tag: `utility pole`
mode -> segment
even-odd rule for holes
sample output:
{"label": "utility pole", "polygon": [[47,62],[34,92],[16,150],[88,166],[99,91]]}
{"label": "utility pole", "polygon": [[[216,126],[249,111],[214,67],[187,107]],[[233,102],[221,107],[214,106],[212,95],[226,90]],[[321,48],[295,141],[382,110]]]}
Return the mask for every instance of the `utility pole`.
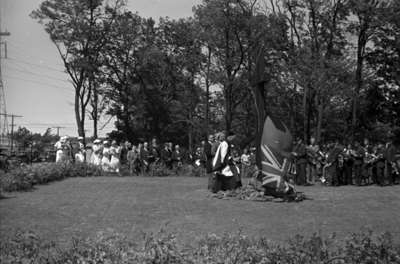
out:
{"label": "utility pole", "polygon": [[22,116],[11,114],[0,113],[0,116],[4,116],[7,120],[8,117],[11,117],[11,140],[10,149],[11,153],[13,151],[14,139],[14,127],[16,126],[14,120],[15,122],[15,118],[21,118]]}
{"label": "utility pole", "polygon": [[5,56],[3,57],[7,58],[7,43],[2,41],[2,37],[9,36],[10,36],[10,33],[6,31],[4,33],[1,29],[1,16],[0,19],[0,131],[0,143],[3,144],[3,140],[8,137],[8,122],[6,106],[5,94],[2,76],[2,72],[1,68],[2,64],[2,48],[4,45],[4,52]]}
{"label": "utility pole", "polygon": [[56,128],[57,130],[57,137],[59,137],[59,133],[60,129],[66,128],[61,126],[56,126],[51,128]]}

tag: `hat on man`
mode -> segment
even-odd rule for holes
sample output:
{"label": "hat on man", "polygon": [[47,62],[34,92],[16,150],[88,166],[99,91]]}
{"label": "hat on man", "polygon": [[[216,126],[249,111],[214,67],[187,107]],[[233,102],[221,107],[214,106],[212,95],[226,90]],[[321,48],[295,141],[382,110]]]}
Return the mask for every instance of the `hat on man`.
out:
{"label": "hat on man", "polygon": [[83,140],[83,137],[79,136],[77,139],[80,141]]}
{"label": "hat on man", "polygon": [[94,144],[98,144],[102,142],[100,141],[102,140],[96,139],[94,140]]}

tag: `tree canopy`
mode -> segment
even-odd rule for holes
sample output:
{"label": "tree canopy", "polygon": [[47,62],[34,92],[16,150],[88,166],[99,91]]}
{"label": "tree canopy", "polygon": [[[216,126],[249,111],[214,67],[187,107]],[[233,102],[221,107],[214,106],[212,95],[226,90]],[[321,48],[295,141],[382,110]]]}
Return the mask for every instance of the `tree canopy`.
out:
{"label": "tree canopy", "polygon": [[256,134],[256,116],[252,87],[262,81],[267,113],[282,119],[296,135],[308,140],[310,136],[315,136],[317,140],[354,139],[365,136],[372,136],[383,140],[391,136],[400,122],[400,90],[399,86],[400,52],[400,4],[396,1],[374,0],[363,1],[343,0],[272,0],[268,2],[256,0],[204,0],[193,8],[193,17],[179,19],[161,18],[157,21],[127,10],[123,1],[81,0],[45,0],[32,16],[43,24],[57,48],[72,81],[76,96],[75,111],[79,135],[83,134],[87,106],[91,105],[96,113],[90,117],[95,118],[104,110],[104,114],[116,117],[115,129],[111,137],[139,141],[154,137],[164,140],[173,140],[190,148],[205,135],[222,129],[235,132],[243,136],[243,144],[249,144]]}

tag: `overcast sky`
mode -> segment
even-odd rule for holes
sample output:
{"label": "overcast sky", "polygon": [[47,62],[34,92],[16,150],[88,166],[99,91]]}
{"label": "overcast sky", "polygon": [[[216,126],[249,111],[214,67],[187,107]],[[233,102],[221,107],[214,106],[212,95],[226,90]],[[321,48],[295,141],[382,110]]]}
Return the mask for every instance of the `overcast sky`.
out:
{"label": "overcast sky", "polygon": [[[60,130],[61,135],[77,136],[73,106],[73,88],[69,82],[69,78],[64,72],[62,62],[54,45],[49,39],[42,26],[29,17],[30,12],[38,7],[42,0],[0,0],[1,10],[0,14],[2,31],[8,30],[12,35],[1,40],[7,40],[8,52],[8,59],[2,59],[2,71],[8,113],[24,116],[16,119],[17,126],[25,126],[35,132],[43,133],[47,127],[61,126],[66,128]],[[130,10],[138,12],[141,16],[157,18],[167,16],[172,18],[187,17],[192,14],[192,7],[196,4],[202,2],[199,0],[128,0],[128,6]],[[101,136],[113,129],[112,123],[102,131],[98,131]],[[86,126],[89,137],[92,133],[90,122]],[[2,55],[4,55],[4,47],[2,47]]]}

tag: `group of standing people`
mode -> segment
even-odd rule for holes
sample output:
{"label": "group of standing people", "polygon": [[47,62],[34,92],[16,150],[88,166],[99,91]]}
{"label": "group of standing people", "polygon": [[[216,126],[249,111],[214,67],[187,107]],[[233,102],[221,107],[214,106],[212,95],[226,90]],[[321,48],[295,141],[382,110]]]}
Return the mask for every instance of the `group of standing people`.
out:
{"label": "group of standing people", "polygon": [[150,144],[147,142],[142,142],[137,145],[134,145],[127,141],[124,144],[123,158],[126,163],[131,175],[148,174],[153,166],[157,164],[161,164],[170,170],[174,170],[177,174],[183,165],[184,155],[179,145],[174,146],[172,142],[166,142],[160,146],[155,138],[153,138]]}
{"label": "group of standing people", "polygon": [[120,163],[121,156],[122,146],[118,145],[114,139],[110,145],[110,141],[106,140],[102,142],[101,140],[97,139],[93,141],[92,152],[90,159],[90,163],[97,166],[101,166],[102,169],[107,172],[113,172],[120,173],[121,161]]}
{"label": "group of standing people", "polygon": [[71,140],[68,136],[64,136],[60,138],[60,140],[55,143],[54,147],[56,151],[56,161],[57,163],[68,162],[85,162],[86,156],[85,158],[86,152],[85,147],[83,141],[83,137],[78,137],[77,139],[78,143],[77,150],[75,151]]}
{"label": "group of standing people", "polygon": [[[122,165],[126,165],[131,175],[147,174],[153,165],[162,164],[166,168],[178,173],[186,162],[205,171],[209,179],[209,189],[214,192],[236,188],[241,185],[241,178],[250,176],[256,169],[255,148],[246,148],[242,151],[233,144],[235,137],[224,132],[209,135],[193,153],[187,153],[178,146],[169,141],[159,146],[156,139],[134,145],[127,141],[120,144],[114,141],[94,139],[91,155],[87,155],[83,139],[79,136],[75,149],[69,137],[63,137],[55,144],[56,152],[56,162],[87,162],[100,167],[105,171],[120,173]],[[294,142],[292,154],[292,165],[286,180],[292,181],[295,185],[307,185],[314,184],[319,181],[326,185],[336,186],[343,185],[364,185],[368,184],[389,185],[400,182],[400,150],[391,142],[370,144],[369,140],[365,139],[363,145],[356,141],[352,144],[342,144],[338,141],[327,144],[319,145],[313,136],[307,146],[300,138]]]}
{"label": "group of standing people", "polygon": [[367,138],[362,145],[357,141],[352,144],[342,144],[338,141],[323,145],[318,145],[314,138],[310,138],[310,145],[305,145],[301,139],[297,141],[294,147],[294,153],[296,166],[293,168],[295,177],[294,182],[298,185],[306,185],[313,184],[319,180],[324,184],[333,186],[346,185],[359,185],[376,184],[381,186],[394,184],[399,181],[400,157],[399,149],[391,142],[378,142],[372,145]]}

